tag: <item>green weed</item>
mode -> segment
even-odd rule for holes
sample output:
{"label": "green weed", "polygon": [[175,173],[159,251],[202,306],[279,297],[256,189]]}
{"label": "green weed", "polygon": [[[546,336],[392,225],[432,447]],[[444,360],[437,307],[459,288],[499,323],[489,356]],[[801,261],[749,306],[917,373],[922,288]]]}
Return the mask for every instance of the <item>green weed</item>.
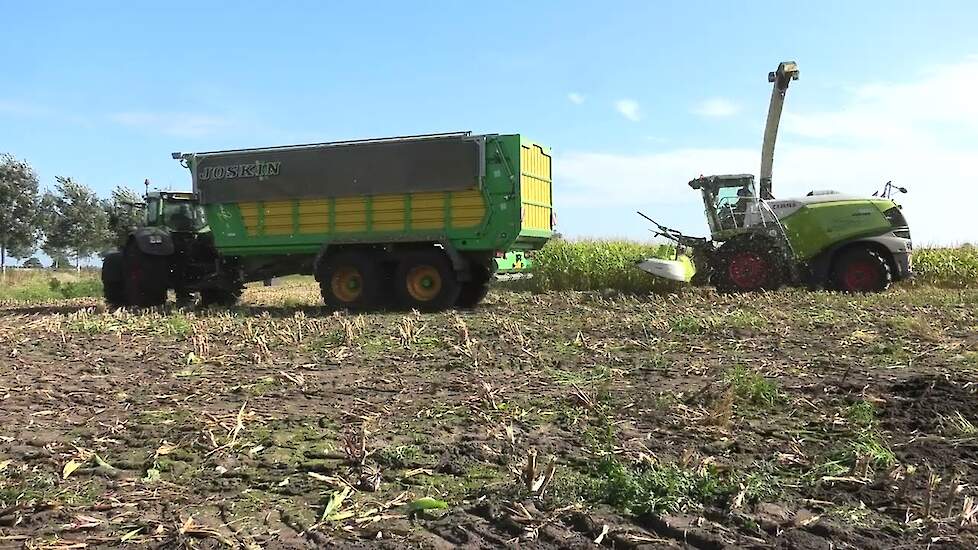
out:
{"label": "green weed", "polygon": [[752,371],[741,365],[737,365],[729,374],[727,378],[739,403],[762,408],[770,408],[782,401],[783,397],[776,382],[763,376],[759,373]]}

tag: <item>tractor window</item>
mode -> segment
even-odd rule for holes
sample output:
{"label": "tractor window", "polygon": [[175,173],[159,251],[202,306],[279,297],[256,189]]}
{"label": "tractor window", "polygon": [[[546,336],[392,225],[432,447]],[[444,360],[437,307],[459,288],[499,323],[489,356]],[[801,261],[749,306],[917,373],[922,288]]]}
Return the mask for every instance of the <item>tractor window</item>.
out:
{"label": "tractor window", "polygon": [[164,213],[165,225],[175,231],[198,231],[202,229],[207,225],[202,208],[197,204],[187,201],[169,201],[164,204]]}
{"label": "tractor window", "polygon": [[159,220],[160,201],[156,198],[151,198],[146,200],[145,210],[146,220],[146,226],[153,226],[158,224]]}

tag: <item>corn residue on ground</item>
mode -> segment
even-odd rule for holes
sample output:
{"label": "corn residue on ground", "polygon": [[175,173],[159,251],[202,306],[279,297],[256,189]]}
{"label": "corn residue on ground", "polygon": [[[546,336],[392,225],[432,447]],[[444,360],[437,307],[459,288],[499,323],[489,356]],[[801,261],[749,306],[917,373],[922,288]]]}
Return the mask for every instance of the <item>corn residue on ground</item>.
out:
{"label": "corn residue on ground", "polygon": [[796,290],[732,297],[697,288],[664,295],[613,296],[600,292],[522,293],[496,288],[479,310],[425,315],[409,312],[351,315],[324,311],[314,282],[292,278],[270,287],[249,286],[240,308],[110,312],[95,298],[2,305],[0,318],[0,546],[81,548],[141,544],[151,547],[484,547],[513,544],[531,547],[698,548],[740,547],[973,548],[978,544],[978,452],[978,291],[905,286],[880,295],[856,296]]}

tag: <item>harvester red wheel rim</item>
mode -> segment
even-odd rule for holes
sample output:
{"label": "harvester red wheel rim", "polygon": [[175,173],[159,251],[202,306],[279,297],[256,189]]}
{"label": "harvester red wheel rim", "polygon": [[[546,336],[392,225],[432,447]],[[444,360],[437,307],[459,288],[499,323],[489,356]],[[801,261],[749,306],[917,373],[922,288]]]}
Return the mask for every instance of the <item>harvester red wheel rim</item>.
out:
{"label": "harvester red wheel rim", "polygon": [[845,283],[848,290],[857,291],[868,291],[874,289],[878,284],[880,277],[880,268],[872,262],[867,260],[852,262],[847,268],[844,277]]}
{"label": "harvester red wheel rim", "polygon": [[756,253],[752,252],[743,252],[733,256],[729,264],[729,273],[731,281],[739,288],[744,289],[753,289],[760,288],[763,284],[767,277],[769,267],[767,262],[763,257]]}

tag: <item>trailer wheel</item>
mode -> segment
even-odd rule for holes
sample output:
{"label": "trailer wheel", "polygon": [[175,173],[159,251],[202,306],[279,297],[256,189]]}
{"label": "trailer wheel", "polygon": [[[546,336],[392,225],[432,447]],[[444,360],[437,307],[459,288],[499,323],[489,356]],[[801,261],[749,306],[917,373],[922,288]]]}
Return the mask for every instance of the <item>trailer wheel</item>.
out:
{"label": "trailer wheel", "polygon": [[833,281],[837,289],[847,292],[881,292],[887,289],[892,281],[892,271],[888,262],[876,251],[861,246],[844,252],[835,262],[833,268]]}
{"label": "trailer wheel", "polygon": [[410,253],[397,266],[394,277],[397,300],[402,307],[424,311],[437,311],[450,308],[456,304],[462,289],[451,263],[444,253],[435,248],[428,251]]}
{"label": "trailer wheel", "polygon": [[153,307],[162,305],[166,302],[167,284],[169,269],[169,257],[146,254],[134,243],[127,247],[124,258],[125,289],[126,299],[129,305],[139,307]]}
{"label": "trailer wheel", "polygon": [[320,276],[321,295],[329,308],[359,310],[377,307],[381,300],[383,280],[381,267],[372,253],[352,251],[338,254],[324,262]]}
{"label": "trailer wheel", "polygon": [[125,307],[127,304],[125,280],[124,268],[123,264],[124,258],[122,252],[112,252],[103,259],[101,274],[101,279],[103,287],[103,294],[107,305],[114,308]]}
{"label": "trailer wheel", "polygon": [[781,251],[768,239],[747,237],[728,241],[717,250],[716,263],[712,272],[712,281],[720,292],[748,292],[777,289],[783,283],[785,270]]}
{"label": "trailer wheel", "polygon": [[485,297],[489,290],[489,283],[491,276],[489,268],[482,264],[474,263],[472,267],[471,280],[462,282],[460,292],[455,304],[458,308],[468,309],[475,308]]}

